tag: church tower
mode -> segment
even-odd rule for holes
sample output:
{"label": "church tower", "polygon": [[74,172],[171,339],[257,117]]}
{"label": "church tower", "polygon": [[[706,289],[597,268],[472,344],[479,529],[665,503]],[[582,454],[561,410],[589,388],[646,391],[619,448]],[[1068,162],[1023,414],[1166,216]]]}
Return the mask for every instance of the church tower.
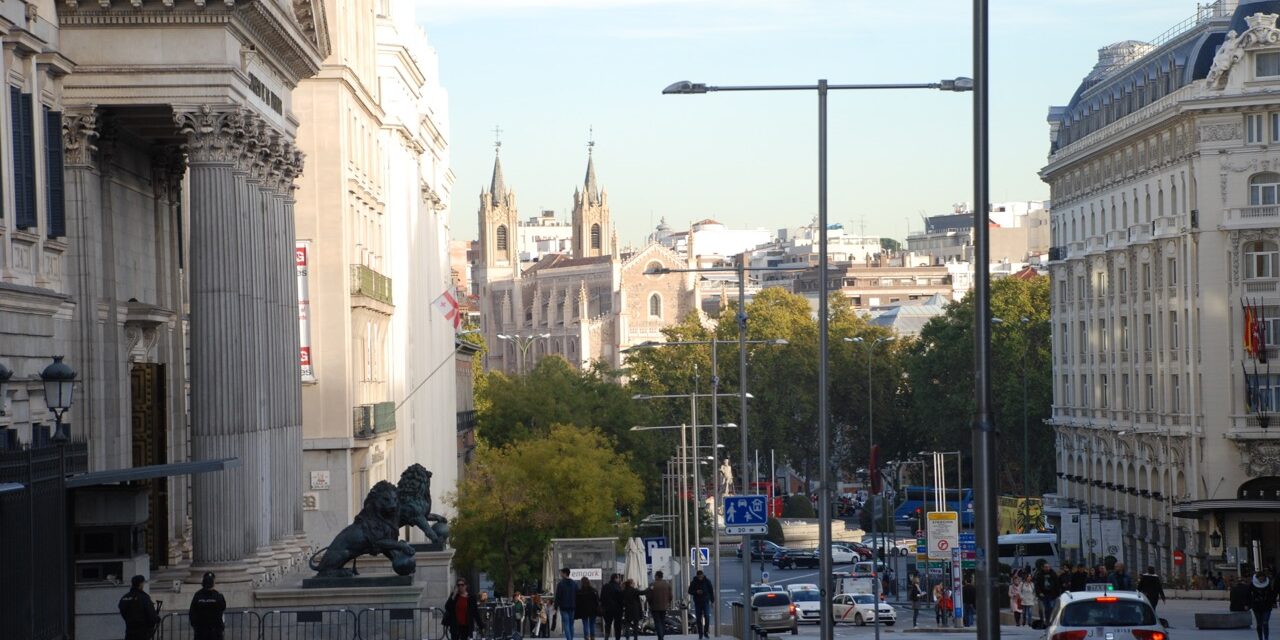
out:
{"label": "church tower", "polygon": [[599,188],[593,161],[594,141],[588,143],[589,156],[584,184],[581,190],[575,188],[572,220],[573,246],[573,257],[578,258],[616,254],[616,243],[607,202],[607,192]]}
{"label": "church tower", "polygon": [[519,273],[518,218],[514,192],[506,187],[503,176],[499,153],[500,143],[495,144],[495,161],[490,188],[480,193],[480,207],[478,213],[480,249],[479,266],[486,270],[512,268],[511,275],[517,278]]}

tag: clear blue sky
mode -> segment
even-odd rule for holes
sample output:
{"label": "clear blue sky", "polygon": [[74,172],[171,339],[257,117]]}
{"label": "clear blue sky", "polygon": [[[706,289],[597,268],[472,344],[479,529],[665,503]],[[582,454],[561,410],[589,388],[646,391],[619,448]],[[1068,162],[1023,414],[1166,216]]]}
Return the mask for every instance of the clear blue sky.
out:
{"label": "clear blue sky", "polygon": [[[451,207],[454,238],[475,238],[478,194],[491,178],[495,124],[502,128],[502,157],[507,184],[515,190],[522,219],[551,208],[567,219],[574,189],[583,180],[589,126],[594,128],[596,167],[607,191],[620,242],[638,244],[662,216],[676,229],[710,216],[734,227],[778,228],[806,223],[816,215],[816,97],[810,93],[661,96],[660,89],[677,79],[719,84],[810,83],[823,76],[835,83],[924,82],[971,74],[970,1],[954,0],[416,0],[419,20],[439,53],[442,81],[450,95],[452,163],[457,177]],[[991,156],[993,201],[1045,199],[1049,191],[1036,175],[1048,151],[1047,107],[1066,103],[1104,45],[1126,39],[1149,40],[1196,12],[1195,0],[992,0]],[[947,212],[952,203],[971,201],[971,94],[918,91],[833,93],[830,102],[830,219],[858,231],[900,238],[920,225],[920,215]]]}

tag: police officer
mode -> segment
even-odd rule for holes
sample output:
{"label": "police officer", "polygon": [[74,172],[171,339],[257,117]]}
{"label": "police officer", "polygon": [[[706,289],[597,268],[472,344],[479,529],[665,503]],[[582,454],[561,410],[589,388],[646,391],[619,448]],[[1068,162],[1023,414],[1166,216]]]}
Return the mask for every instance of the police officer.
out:
{"label": "police officer", "polygon": [[223,595],[214,589],[215,577],[214,572],[206,572],[202,577],[202,588],[193,595],[189,610],[189,620],[194,632],[194,640],[223,640],[224,626],[223,614],[226,608],[226,604]]}
{"label": "police officer", "polygon": [[141,575],[135,575],[131,580],[131,588],[119,601],[118,608],[126,626],[125,640],[148,640],[159,623],[160,619],[157,608],[143,588],[147,578]]}

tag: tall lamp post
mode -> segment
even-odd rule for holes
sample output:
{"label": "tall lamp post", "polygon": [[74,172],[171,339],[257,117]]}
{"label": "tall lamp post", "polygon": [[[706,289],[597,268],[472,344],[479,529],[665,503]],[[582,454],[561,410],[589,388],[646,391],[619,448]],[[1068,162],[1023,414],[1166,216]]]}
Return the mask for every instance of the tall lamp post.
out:
{"label": "tall lamp post", "polygon": [[543,333],[541,334],[527,335],[523,336],[516,334],[497,334],[496,337],[502,340],[513,342],[516,346],[520,353],[520,360],[518,368],[520,373],[528,373],[526,363],[528,350],[536,339],[549,338],[551,333]]}
{"label": "tall lamp post", "polygon": [[[824,78],[811,85],[717,86],[687,81],[674,82],[663,90],[663,94],[703,94],[711,92],[802,91],[816,91],[818,100],[818,183],[819,271],[818,346],[819,356],[818,379],[819,466],[822,479],[819,497],[819,520],[820,596],[821,600],[820,637],[824,640],[831,640],[833,636],[831,537],[831,485],[827,396],[828,342],[828,306],[829,272],[827,190],[827,95],[831,90],[868,90],[929,89],[949,91],[971,91],[975,84],[970,78],[955,78],[933,83],[895,84],[858,84],[832,85]],[[749,574],[744,570],[745,577],[743,598],[744,616],[751,612]],[[743,468],[746,468],[746,442],[743,446]],[[744,306],[740,300],[739,309],[742,314]],[[744,494],[750,487],[744,482]],[[746,320],[740,318],[740,328]],[[745,368],[745,356],[741,367]]]}
{"label": "tall lamp post", "polygon": [[[866,340],[861,336],[843,338],[847,342],[861,344],[865,347],[867,367],[868,450],[870,457],[874,447],[873,397],[872,390],[872,356],[876,346],[895,340],[892,336],[882,337],[872,340]],[[880,485],[877,475],[879,471],[879,458],[871,457],[868,470],[871,481],[871,502],[872,506],[871,521],[871,533],[876,552],[872,559],[879,558],[883,544],[881,540],[877,539],[878,519],[875,512],[875,506],[879,502],[884,510],[883,500],[877,500],[877,489]],[[873,606],[877,607],[880,599],[880,580],[876,578],[873,582]],[[874,622],[876,640],[880,639],[880,616],[876,614]],[[879,574],[878,567],[875,573]]]}
{"label": "tall lamp post", "polygon": [[74,594],[73,580],[69,566],[73,554],[72,543],[69,533],[71,528],[70,515],[67,505],[67,493],[65,488],[66,468],[66,445],[71,437],[63,422],[63,416],[72,406],[76,373],[60,356],[53,356],[53,362],[44,368],[39,375],[43,383],[45,404],[55,417],[55,430],[52,438],[59,448],[59,489],[58,494],[59,510],[68,520],[66,528],[68,537],[66,547],[59,555],[61,559],[58,572],[67,582],[67,590],[61,600],[61,615],[63,624],[70,625],[70,602]]}

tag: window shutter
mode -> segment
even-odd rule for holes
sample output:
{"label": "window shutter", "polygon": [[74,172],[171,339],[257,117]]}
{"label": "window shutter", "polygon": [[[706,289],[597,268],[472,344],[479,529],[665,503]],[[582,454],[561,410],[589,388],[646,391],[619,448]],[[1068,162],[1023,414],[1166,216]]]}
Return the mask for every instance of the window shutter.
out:
{"label": "window shutter", "polygon": [[36,213],[34,203],[34,174],[32,124],[29,94],[23,94],[19,88],[10,87],[11,113],[13,136],[16,225],[19,229],[28,229],[37,225]]}
{"label": "window shutter", "polygon": [[47,234],[51,239],[66,236],[63,157],[62,116],[61,111],[54,111],[45,105],[44,109],[45,123],[46,184],[47,218]]}

